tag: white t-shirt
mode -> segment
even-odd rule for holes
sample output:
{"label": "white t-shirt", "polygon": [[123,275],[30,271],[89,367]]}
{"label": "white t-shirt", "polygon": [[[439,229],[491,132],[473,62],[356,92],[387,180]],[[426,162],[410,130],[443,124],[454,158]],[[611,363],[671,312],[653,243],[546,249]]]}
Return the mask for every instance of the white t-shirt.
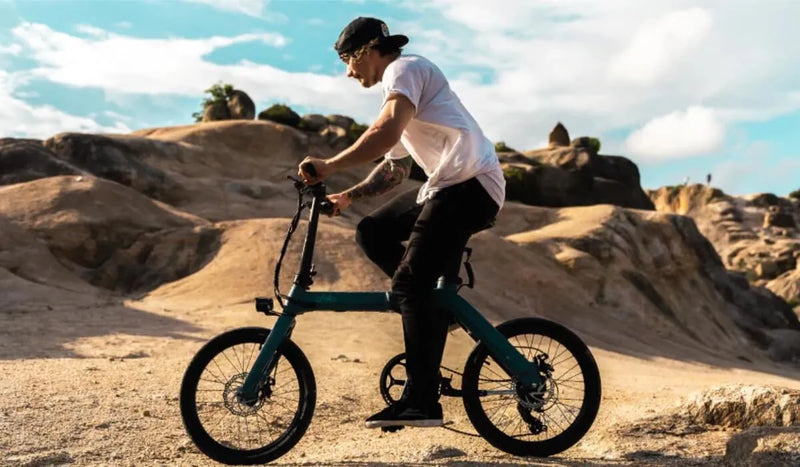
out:
{"label": "white t-shirt", "polygon": [[484,136],[483,132],[452,90],[442,72],[431,62],[423,57],[414,55],[401,55],[387,66],[382,77],[383,106],[390,95],[401,94],[408,98],[416,109],[416,114],[403,131],[400,142],[385,157],[391,159],[401,158],[410,154],[429,178],[419,191],[417,202],[422,203],[441,189],[476,177],[498,206],[502,207],[505,195],[505,181],[493,144]]}

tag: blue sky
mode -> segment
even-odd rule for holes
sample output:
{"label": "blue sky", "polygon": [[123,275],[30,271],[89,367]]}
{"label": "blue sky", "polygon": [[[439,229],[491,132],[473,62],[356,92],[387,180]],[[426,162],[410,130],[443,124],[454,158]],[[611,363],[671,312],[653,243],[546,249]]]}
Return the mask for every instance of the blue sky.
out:
{"label": "blue sky", "polygon": [[203,90],[217,81],[230,82],[253,97],[259,111],[276,102],[287,103],[300,112],[342,113],[367,123],[377,115],[379,99],[376,89],[364,90],[346,76],[332,45],[343,25],[358,15],[384,18],[393,33],[403,33],[412,38],[405,52],[423,54],[439,65],[489,138],[521,150],[542,147],[556,121],[564,122],[573,137],[588,135],[600,137],[604,153],[625,155],[638,164],[647,189],[689,180],[702,181],[711,172],[714,184],[731,193],[773,192],[783,195],[800,187],[800,146],[795,142],[800,129],[800,2],[789,0],[752,1],[512,0],[346,1],[188,0],[0,1],[0,136],[45,138],[62,131],[125,132],[148,127],[188,124],[203,98]]}

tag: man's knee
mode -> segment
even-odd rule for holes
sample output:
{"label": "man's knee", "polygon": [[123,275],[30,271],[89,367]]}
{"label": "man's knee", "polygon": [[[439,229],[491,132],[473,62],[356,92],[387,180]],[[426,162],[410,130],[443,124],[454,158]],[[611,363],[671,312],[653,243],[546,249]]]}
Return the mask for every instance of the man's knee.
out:
{"label": "man's knee", "polygon": [[356,242],[363,251],[369,256],[371,252],[375,249],[376,239],[379,238],[378,229],[378,222],[372,217],[366,216],[358,223],[356,230]]}
{"label": "man's knee", "polygon": [[422,308],[430,297],[435,284],[429,271],[422,271],[422,274],[414,272],[407,262],[401,262],[393,276],[391,288],[392,292],[392,304],[394,308],[403,313],[416,313]]}

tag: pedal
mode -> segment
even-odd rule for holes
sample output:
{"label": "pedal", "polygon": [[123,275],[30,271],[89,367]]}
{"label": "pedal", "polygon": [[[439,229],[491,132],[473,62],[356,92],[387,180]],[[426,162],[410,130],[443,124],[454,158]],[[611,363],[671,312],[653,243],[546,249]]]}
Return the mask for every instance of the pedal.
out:
{"label": "pedal", "polygon": [[405,428],[405,427],[401,425],[399,426],[391,426],[381,427],[381,431],[384,432],[390,432],[388,433],[396,432]]}

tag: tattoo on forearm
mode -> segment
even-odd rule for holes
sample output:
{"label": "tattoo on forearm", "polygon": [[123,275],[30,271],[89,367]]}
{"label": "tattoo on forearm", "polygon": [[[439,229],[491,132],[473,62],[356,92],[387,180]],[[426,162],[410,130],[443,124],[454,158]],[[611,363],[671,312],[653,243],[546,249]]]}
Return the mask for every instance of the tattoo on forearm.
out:
{"label": "tattoo on forearm", "polygon": [[387,159],[381,162],[364,181],[345,192],[350,200],[355,200],[363,197],[376,196],[387,192],[399,184],[408,177],[411,171],[412,163],[412,158],[409,156],[402,159]]}

